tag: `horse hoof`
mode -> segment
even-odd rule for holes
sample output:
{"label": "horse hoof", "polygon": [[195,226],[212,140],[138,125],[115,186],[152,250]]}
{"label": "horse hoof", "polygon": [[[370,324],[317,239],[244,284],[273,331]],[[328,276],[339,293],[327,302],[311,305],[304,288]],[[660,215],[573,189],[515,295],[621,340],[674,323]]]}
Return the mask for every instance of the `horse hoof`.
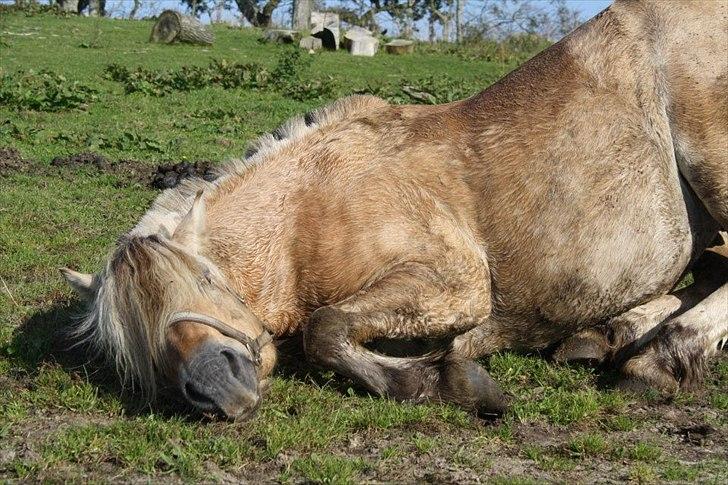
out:
{"label": "horse hoof", "polygon": [[465,374],[469,384],[474,410],[479,417],[488,418],[492,418],[502,416],[508,409],[510,405],[510,398],[502,392],[495,380],[491,377],[485,369],[473,361],[469,361],[464,364],[465,368]]}
{"label": "horse hoof", "polygon": [[596,367],[600,365],[607,359],[609,352],[609,347],[606,338],[602,333],[595,330],[587,330],[568,338],[562,342],[553,355],[554,362],[563,363],[577,363],[585,366]]}

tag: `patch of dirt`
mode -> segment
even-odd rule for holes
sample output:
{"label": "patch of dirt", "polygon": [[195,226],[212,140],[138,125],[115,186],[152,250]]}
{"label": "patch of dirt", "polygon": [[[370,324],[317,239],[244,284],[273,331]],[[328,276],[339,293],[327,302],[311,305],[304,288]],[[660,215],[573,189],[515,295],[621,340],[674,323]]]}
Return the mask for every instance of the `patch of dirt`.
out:
{"label": "patch of dirt", "polygon": [[207,181],[211,181],[217,178],[214,162],[207,160],[201,160],[189,162],[167,162],[159,164],[155,167],[141,161],[128,159],[118,160],[111,160],[103,155],[93,152],[82,152],[66,156],[59,156],[52,159],[50,163],[51,168],[35,161],[23,158],[17,149],[10,147],[0,147],[0,176],[16,172],[27,172],[32,169],[33,173],[72,175],[76,171],[90,168],[99,172],[112,174],[118,176],[123,184],[140,184],[162,190],[175,187],[187,178],[200,177]]}
{"label": "patch of dirt", "polygon": [[17,149],[10,147],[0,147],[0,175],[1,175],[22,169],[26,162],[22,157],[20,153]]}
{"label": "patch of dirt", "polygon": [[56,157],[51,162],[51,166],[62,167],[71,167],[86,166],[90,165],[95,167],[101,171],[110,171],[111,163],[107,158],[102,155],[91,152],[85,152],[65,157]]}
{"label": "patch of dirt", "polygon": [[151,186],[158,189],[166,189],[175,187],[185,179],[196,177],[200,177],[208,181],[216,180],[217,176],[214,170],[212,162],[208,161],[196,161],[194,162],[181,162],[174,164],[162,164],[156,167],[156,171],[152,177]]}

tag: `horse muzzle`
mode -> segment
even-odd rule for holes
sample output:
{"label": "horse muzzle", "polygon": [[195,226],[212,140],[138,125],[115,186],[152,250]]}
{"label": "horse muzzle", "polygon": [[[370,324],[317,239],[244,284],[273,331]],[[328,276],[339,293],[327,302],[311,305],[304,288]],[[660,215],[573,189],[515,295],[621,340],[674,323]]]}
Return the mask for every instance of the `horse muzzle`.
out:
{"label": "horse muzzle", "polygon": [[179,383],[181,390],[187,401],[202,411],[223,414],[227,419],[242,420],[251,418],[256,412],[261,400],[256,366],[245,353],[234,346],[218,342],[205,342],[197,348],[194,354],[179,369]]}

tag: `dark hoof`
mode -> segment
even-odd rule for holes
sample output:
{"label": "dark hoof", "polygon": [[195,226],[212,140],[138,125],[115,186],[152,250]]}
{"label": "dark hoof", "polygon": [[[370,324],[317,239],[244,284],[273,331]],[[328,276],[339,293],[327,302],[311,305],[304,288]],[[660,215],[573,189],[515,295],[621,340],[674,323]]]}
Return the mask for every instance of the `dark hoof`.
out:
{"label": "dark hoof", "polygon": [[492,418],[501,416],[508,410],[510,403],[510,398],[501,391],[498,385],[491,377],[485,369],[473,361],[466,361],[451,366],[451,373],[448,380],[449,393],[453,401],[474,412],[479,416],[485,418]]}
{"label": "dark hoof", "polygon": [[594,330],[590,330],[578,334],[566,339],[553,354],[553,358],[556,362],[563,363],[576,363],[591,367],[596,367],[602,364],[608,358],[609,352],[609,347],[605,336],[601,333]]}

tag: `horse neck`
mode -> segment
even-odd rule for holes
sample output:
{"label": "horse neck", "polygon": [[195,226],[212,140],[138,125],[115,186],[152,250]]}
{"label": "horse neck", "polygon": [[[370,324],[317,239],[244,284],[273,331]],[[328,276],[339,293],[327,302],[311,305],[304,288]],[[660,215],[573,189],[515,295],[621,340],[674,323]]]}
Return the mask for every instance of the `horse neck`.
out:
{"label": "horse neck", "polygon": [[248,176],[234,177],[218,189],[210,198],[207,205],[207,222],[208,232],[207,255],[227,277],[229,285],[241,294],[253,311],[269,325],[269,330],[278,335],[291,332],[303,317],[303,311],[300,307],[298,286],[289,249],[295,237],[290,222],[296,219],[292,213],[294,208],[286,202],[289,194],[279,175],[273,170],[267,170],[264,177],[257,172]]}

